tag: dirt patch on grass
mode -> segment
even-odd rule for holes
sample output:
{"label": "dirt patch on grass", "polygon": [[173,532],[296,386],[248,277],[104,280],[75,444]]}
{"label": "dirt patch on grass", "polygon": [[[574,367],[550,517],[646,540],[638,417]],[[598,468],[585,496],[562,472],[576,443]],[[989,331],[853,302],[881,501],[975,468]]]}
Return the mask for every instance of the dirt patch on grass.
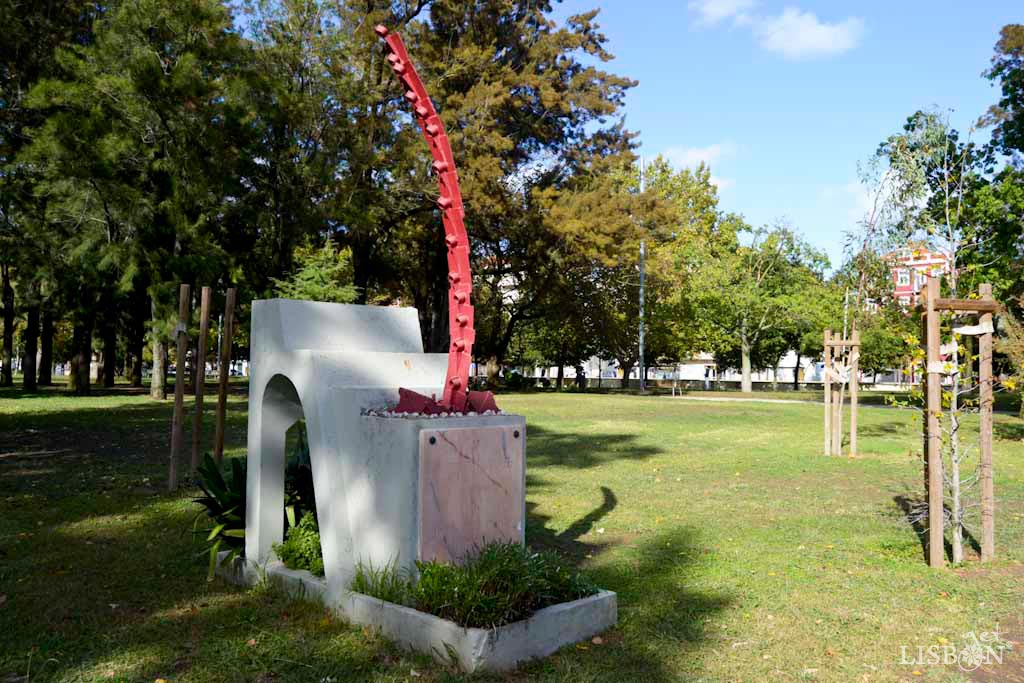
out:
{"label": "dirt patch on grass", "polygon": [[979,683],[1024,683],[1024,615],[1018,615],[1006,623],[1000,623],[999,628],[1000,639],[1011,646],[1002,651],[1002,662],[990,661],[970,673],[970,680]]}

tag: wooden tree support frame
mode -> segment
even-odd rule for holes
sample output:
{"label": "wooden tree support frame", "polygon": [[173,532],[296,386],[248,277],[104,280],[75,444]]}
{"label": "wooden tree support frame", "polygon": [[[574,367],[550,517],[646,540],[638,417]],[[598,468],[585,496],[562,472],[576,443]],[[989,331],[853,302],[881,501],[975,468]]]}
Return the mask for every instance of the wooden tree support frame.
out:
{"label": "wooden tree support frame", "polygon": [[[191,290],[189,285],[183,283],[179,289],[179,314],[175,335],[177,347],[176,354],[175,399],[173,413],[168,482],[168,491],[176,491],[179,483],[179,465],[183,459],[184,441],[184,399],[186,378],[185,369],[189,339],[188,328],[191,317]],[[190,464],[190,472],[193,477],[199,464],[203,426],[205,365],[207,353],[211,292],[210,287],[202,287],[200,310],[201,316],[196,358],[196,380],[194,384],[195,403]],[[226,402],[230,369],[230,354],[233,337],[236,289],[228,288],[225,299],[224,326],[221,342],[215,441],[214,454],[218,463],[222,462],[223,452]]]}
{"label": "wooden tree support frame", "polygon": [[841,388],[845,381],[834,367],[844,347],[850,349],[849,377],[850,387],[850,432],[849,455],[856,455],[858,451],[857,435],[858,431],[859,364],[860,342],[860,332],[854,328],[849,338],[844,338],[826,329],[824,333],[824,369],[823,376],[824,398],[824,454],[838,456],[842,455],[842,408],[841,395],[833,395],[833,381]]}
{"label": "wooden tree support frame", "polygon": [[993,346],[993,315],[999,308],[992,296],[992,286],[987,283],[979,286],[979,299],[958,299],[940,298],[940,284],[938,278],[929,276],[918,307],[921,312],[926,366],[925,370],[926,394],[924,428],[924,467],[928,509],[928,557],[930,567],[944,567],[944,491],[941,424],[942,406],[942,376],[947,372],[940,357],[941,340],[940,333],[941,313],[946,312],[978,314],[979,324],[974,332],[979,338],[980,469],[982,530],[981,557],[983,563],[995,557],[993,459],[992,448],[993,400],[992,350]]}

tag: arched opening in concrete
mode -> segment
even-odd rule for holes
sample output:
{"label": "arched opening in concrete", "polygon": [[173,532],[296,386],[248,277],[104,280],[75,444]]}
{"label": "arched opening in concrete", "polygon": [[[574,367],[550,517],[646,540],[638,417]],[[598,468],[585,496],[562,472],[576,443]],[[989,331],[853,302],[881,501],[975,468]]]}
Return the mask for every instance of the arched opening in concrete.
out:
{"label": "arched opening in concrete", "polygon": [[310,455],[310,443],[300,397],[292,381],[284,375],[276,374],[267,383],[262,399],[260,427],[261,437],[261,450],[256,460],[260,467],[259,486],[262,491],[262,523],[265,528],[260,540],[261,555],[286,540],[291,529],[303,523],[303,517],[310,516],[316,522],[316,501]]}

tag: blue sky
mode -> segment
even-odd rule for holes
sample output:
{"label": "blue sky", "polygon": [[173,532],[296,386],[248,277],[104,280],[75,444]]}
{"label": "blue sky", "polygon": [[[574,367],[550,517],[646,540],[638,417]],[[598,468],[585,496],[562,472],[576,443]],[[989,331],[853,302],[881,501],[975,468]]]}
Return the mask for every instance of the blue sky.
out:
{"label": "blue sky", "polygon": [[[641,153],[648,157],[663,153],[679,166],[706,160],[719,184],[722,209],[741,213],[755,226],[785,218],[813,244],[827,251],[834,266],[841,262],[843,235],[863,213],[865,196],[857,181],[857,162],[868,159],[882,138],[899,129],[908,115],[921,108],[952,109],[951,124],[965,131],[999,94],[980,73],[987,68],[1001,26],[1024,21],[1024,7],[1019,0],[934,1],[902,0],[844,2],[807,0],[565,0],[557,13],[561,17],[600,7],[599,22],[616,59],[606,68],[641,82],[626,98],[626,126],[640,133]],[[974,139],[988,139],[983,130]]]}

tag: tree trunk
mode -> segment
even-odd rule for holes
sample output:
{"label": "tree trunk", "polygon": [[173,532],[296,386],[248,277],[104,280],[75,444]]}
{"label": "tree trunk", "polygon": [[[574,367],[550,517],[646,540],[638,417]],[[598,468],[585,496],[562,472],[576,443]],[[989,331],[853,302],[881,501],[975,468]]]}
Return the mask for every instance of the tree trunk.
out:
{"label": "tree trunk", "polygon": [[741,390],[745,393],[752,393],[751,363],[751,345],[747,340],[741,340]]}
{"label": "tree trunk", "polygon": [[112,299],[104,311],[104,326],[102,331],[103,339],[102,363],[103,373],[97,377],[102,380],[102,385],[107,388],[112,388],[115,384],[117,333],[117,313]]}
{"label": "tree trunk", "polygon": [[564,368],[560,363],[557,368],[556,383],[556,390],[560,392],[563,388],[564,376]]}
{"label": "tree trunk", "polygon": [[801,367],[801,356],[799,351],[796,356],[796,361],[793,372],[793,387],[794,391],[798,391],[800,384],[799,379],[799,375]]}
{"label": "tree trunk", "polygon": [[631,372],[636,363],[634,360],[620,360],[619,363],[623,373],[622,384],[622,389],[628,389],[630,386],[630,378]]}
{"label": "tree trunk", "polygon": [[0,386],[13,386],[13,370],[12,366],[13,356],[13,331],[15,311],[14,306],[14,294],[10,278],[10,267],[3,264],[0,268],[2,276],[3,330],[2,356],[0,360],[2,364],[2,371],[0,371]]}
{"label": "tree trunk", "polygon": [[500,370],[500,365],[498,362],[497,357],[492,355],[488,359],[486,364],[487,384],[492,389],[497,386]]}
{"label": "tree trunk", "polygon": [[133,321],[132,328],[128,342],[128,354],[131,359],[130,382],[132,387],[141,388],[143,385],[143,353],[145,337],[145,330],[144,321],[141,317],[137,320]]}
{"label": "tree trunk", "polygon": [[166,349],[157,329],[156,320],[156,304],[154,300],[151,304],[151,314],[153,323],[152,338],[152,349],[153,363],[150,387],[150,397],[155,400],[166,400],[167,396],[166,383]]}
{"label": "tree trunk", "polygon": [[38,372],[38,384],[41,386],[52,386],[53,355],[53,343],[54,325],[53,312],[47,308],[42,313],[42,325],[40,349],[40,356]]}
{"label": "tree trunk", "polygon": [[[958,403],[961,381],[959,373],[953,373],[952,378],[952,386],[949,399],[950,429],[950,455],[951,465],[949,477],[950,485],[952,516],[952,564],[959,564],[963,562],[963,511],[960,466],[961,459],[960,424],[960,409]],[[954,368],[959,366],[959,350],[958,346],[953,349],[951,361]]]}
{"label": "tree trunk", "polygon": [[95,316],[94,312],[90,310],[79,313],[74,325],[72,366],[69,381],[69,390],[78,395],[88,395],[90,391],[90,375],[92,355],[92,338]]}
{"label": "tree trunk", "polygon": [[23,389],[27,392],[34,392],[37,388],[37,369],[36,365],[40,317],[40,308],[38,303],[34,303],[27,309],[27,323],[24,335],[24,344],[25,348],[23,362]]}
{"label": "tree trunk", "polygon": [[362,240],[357,240],[350,244],[352,253],[353,283],[357,290],[355,303],[365,305],[368,300],[368,289],[370,273],[372,269],[372,258],[371,254],[372,248]]}

